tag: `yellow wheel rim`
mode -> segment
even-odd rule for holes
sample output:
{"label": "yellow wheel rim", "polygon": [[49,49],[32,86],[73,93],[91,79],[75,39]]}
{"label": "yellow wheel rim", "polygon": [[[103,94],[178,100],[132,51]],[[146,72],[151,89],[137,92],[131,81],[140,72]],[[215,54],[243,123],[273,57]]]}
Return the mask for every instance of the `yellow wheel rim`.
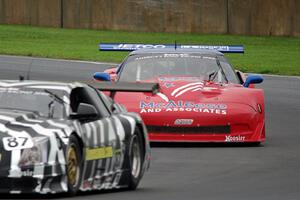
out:
{"label": "yellow wheel rim", "polygon": [[78,171],[78,162],[76,154],[76,151],[74,147],[70,147],[68,150],[67,159],[67,168],[68,180],[70,184],[74,186],[76,184]]}

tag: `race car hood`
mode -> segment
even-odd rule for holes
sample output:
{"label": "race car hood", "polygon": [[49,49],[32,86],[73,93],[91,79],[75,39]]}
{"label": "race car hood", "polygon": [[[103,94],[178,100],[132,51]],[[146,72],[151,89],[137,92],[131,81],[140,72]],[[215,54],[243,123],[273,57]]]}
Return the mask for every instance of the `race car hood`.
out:
{"label": "race car hood", "polygon": [[[0,133],[2,137],[9,136],[14,136],[15,133],[19,136],[24,133],[25,135],[33,137],[37,136],[38,137],[49,137],[53,132],[59,133],[63,132],[65,128],[58,127],[54,125],[60,120],[47,118],[39,115],[38,113],[34,112],[20,110],[10,109],[0,109]],[[67,120],[64,120],[64,124],[67,124]],[[62,135],[64,134],[59,134]]]}
{"label": "race car hood", "polygon": [[34,112],[18,110],[10,109],[0,109],[0,125],[9,126],[15,126],[13,127],[23,126],[23,123],[37,124],[41,124],[45,122],[47,118],[43,118],[36,113]]}
{"label": "race car hood", "polygon": [[246,105],[251,107],[255,111],[257,111],[257,103],[260,103],[260,110],[264,103],[263,92],[261,89],[250,88],[246,88],[238,84],[224,84],[206,81],[199,78],[191,77],[160,77],[156,80],[159,84],[159,91],[157,94],[143,93],[119,93],[115,96],[115,100],[125,105],[128,110],[138,112],[143,108],[158,108],[181,107],[206,107],[210,108],[214,107],[221,108],[225,108],[229,106],[233,106]]}
{"label": "race car hood", "polygon": [[160,78],[157,80],[159,84],[159,92],[155,94],[149,93],[129,93],[121,92],[116,94],[115,100],[125,106],[130,111],[139,113],[142,117],[149,130],[149,125],[162,126],[206,126],[234,124],[238,126],[242,125],[248,127],[253,130],[258,122],[263,120],[264,116],[264,99],[262,89],[246,88],[236,84],[221,84],[193,78],[177,78]]}

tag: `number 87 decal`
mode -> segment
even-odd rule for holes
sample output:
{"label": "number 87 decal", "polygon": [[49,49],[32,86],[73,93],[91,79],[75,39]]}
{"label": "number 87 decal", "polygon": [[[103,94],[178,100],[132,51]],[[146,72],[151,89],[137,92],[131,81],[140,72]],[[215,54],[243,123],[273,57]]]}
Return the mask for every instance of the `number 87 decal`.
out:
{"label": "number 87 decal", "polygon": [[29,137],[5,137],[1,140],[3,141],[4,149],[8,151],[22,149],[28,148],[32,148],[33,147],[33,143],[31,138]]}

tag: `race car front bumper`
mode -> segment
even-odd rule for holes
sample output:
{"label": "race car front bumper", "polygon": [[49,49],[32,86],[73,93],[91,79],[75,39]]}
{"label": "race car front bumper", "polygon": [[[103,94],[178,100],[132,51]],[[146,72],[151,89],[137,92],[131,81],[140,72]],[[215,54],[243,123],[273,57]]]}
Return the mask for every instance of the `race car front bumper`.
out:
{"label": "race car front bumper", "polygon": [[241,125],[228,127],[229,126],[217,126],[213,128],[209,127],[203,127],[203,132],[199,132],[200,128],[198,127],[191,128],[180,131],[180,127],[158,128],[148,127],[149,140],[152,142],[206,142],[229,143],[242,143],[249,142],[247,143],[260,142],[264,142],[266,138],[265,131],[265,126],[264,122],[258,124],[254,130],[250,130]]}
{"label": "race car front bumper", "polygon": [[67,178],[65,174],[62,170],[65,166],[61,166],[61,164],[56,164],[50,165],[44,164],[46,165],[34,166],[18,169],[8,169],[3,166],[0,170],[0,193],[20,194],[21,193],[39,193],[43,194],[48,193],[54,193],[67,192]]}

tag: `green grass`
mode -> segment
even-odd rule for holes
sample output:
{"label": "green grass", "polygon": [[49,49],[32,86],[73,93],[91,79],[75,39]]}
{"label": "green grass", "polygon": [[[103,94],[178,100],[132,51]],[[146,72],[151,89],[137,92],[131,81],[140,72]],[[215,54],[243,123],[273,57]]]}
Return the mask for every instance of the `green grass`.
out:
{"label": "green grass", "polygon": [[126,52],[102,52],[98,51],[98,42],[105,42],[150,43],[173,43],[176,39],[177,43],[186,44],[212,44],[216,45],[239,44],[243,44],[245,48],[245,54],[228,54],[226,55],[235,67],[245,72],[292,75],[300,75],[300,38],[280,37],[232,36],[234,35],[214,35],[192,34],[145,33],[114,31],[103,31],[89,30],[67,29],[45,28],[25,26],[0,25],[0,54],[20,55],[53,58],[71,59],[97,61],[114,62],[121,62],[128,53]]}

